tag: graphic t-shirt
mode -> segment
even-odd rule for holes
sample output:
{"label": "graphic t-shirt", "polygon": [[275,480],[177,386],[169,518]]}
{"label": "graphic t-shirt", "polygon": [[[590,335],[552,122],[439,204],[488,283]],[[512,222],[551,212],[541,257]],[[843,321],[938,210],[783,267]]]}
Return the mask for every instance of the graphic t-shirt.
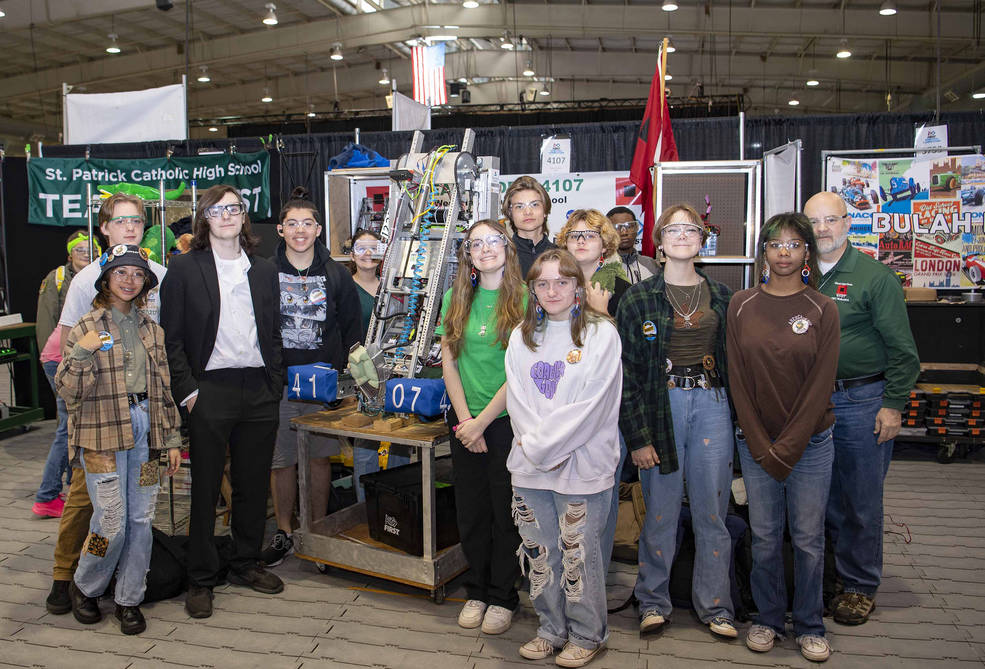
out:
{"label": "graphic t-shirt", "polygon": [[326,316],[326,280],[323,274],[305,276],[283,272],[279,272],[280,294],[280,312],[281,332],[284,349],[314,350],[322,346]]}

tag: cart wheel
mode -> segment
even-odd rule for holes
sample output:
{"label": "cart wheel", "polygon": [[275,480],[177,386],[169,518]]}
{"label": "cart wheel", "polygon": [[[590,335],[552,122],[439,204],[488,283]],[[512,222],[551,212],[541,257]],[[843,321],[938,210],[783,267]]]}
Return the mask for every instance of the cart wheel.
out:
{"label": "cart wheel", "polygon": [[937,459],[939,463],[944,464],[950,463],[954,460],[957,448],[955,443],[945,443],[940,446],[937,453]]}
{"label": "cart wheel", "polygon": [[442,585],[430,591],[429,599],[434,603],[438,605],[442,605],[445,600],[446,592],[445,587],[446,586]]}
{"label": "cart wheel", "polygon": [[324,564],[319,562],[315,562],[318,571],[322,574],[328,574],[330,569],[329,565]]}

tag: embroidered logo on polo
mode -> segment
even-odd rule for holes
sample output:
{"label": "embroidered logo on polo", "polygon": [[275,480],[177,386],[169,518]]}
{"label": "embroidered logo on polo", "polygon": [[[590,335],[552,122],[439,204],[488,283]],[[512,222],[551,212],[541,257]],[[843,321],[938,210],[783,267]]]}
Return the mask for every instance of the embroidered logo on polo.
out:
{"label": "embroidered logo on polo", "polygon": [[849,301],[848,288],[854,284],[848,283],[836,282],[835,286],[836,286],[835,292],[833,299],[837,301],[848,302]]}
{"label": "embroidered logo on polo", "polygon": [[559,360],[552,363],[541,361],[536,362],[531,366],[530,375],[539,391],[548,399],[552,399],[556,393],[558,384],[565,371],[565,366],[564,361]]}

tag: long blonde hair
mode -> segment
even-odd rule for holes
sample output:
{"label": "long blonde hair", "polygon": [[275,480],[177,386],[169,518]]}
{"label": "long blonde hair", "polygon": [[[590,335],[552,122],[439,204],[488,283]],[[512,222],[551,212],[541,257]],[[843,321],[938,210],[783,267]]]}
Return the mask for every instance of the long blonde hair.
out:
{"label": "long blonde hair", "polygon": [[570,318],[571,340],[578,347],[584,346],[582,338],[588,323],[609,318],[607,314],[600,313],[589,306],[585,296],[586,284],[584,276],[574,256],[568,251],[562,248],[555,248],[546,251],[536,258],[527,275],[527,283],[530,294],[525,315],[520,327],[524,343],[532,352],[538,348],[534,338],[535,331],[546,328],[546,316],[538,320],[536,311],[537,301],[533,288],[534,283],[541,277],[543,264],[552,261],[558,261],[560,276],[574,280],[576,284],[576,296],[580,298],[581,304],[577,314]]}
{"label": "long blonde hair", "polygon": [[[511,332],[523,317],[524,286],[515,247],[505,226],[492,219],[484,219],[477,222],[469,229],[465,241],[471,239],[474,232],[479,226],[486,226],[504,236],[506,257],[503,279],[498,291],[498,296],[495,308],[496,322],[496,341],[505,350]],[[472,285],[470,276],[472,265],[463,243],[458,250],[458,270],[453,283],[449,308],[442,321],[444,330],[443,341],[457,359],[464,344],[464,334],[477,288]]]}

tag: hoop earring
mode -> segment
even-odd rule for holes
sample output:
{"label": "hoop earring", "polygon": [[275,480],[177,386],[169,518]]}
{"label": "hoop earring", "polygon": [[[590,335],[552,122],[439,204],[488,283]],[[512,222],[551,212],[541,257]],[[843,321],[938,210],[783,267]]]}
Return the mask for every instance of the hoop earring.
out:
{"label": "hoop earring", "polygon": [[770,278],[770,268],[768,262],[764,261],[761,276],[762,283],[767,284]]}
{"label": "hoop earring", "polygon": [[571,317],[576,319],[581,312],[581,308],[579,296],[576,293],[574,303],[571,309]]}
{"label": "hoop earring", "polygon": [[805,258],[805,262],[801,272],[802,278],[804,284],[808,284],[809,282],[811,272],[806,259]]}
{"label": "hoop earring", "polygon": [[474,289],[478,284],[478,277],[474,265],[471,270],[470,277],[471,284]]}

